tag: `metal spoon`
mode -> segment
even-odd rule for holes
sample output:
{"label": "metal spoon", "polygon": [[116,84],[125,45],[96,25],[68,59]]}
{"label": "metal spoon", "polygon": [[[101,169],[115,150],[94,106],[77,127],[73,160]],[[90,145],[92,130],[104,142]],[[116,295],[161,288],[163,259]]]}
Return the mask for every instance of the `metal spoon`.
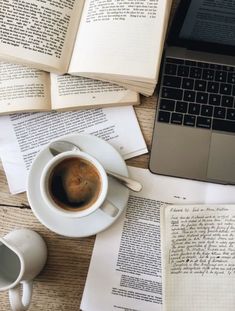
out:
{"label": "metal spoon", "polygon": [[[63,152],[68,151],[73,151],[77,150],[78,151],[82,151],[78,146],[68,141],[53,141],[55,142],[51,142],[49,146],[49,149],[52,155],[55,156]],[[137,192],[141,191],[142,187],[142,185],[138,182],[132,179],[119,174],[113,172],[106,169],[106,173],[110,176],[111,176],[117,180],[122,184],[133,191]]]}

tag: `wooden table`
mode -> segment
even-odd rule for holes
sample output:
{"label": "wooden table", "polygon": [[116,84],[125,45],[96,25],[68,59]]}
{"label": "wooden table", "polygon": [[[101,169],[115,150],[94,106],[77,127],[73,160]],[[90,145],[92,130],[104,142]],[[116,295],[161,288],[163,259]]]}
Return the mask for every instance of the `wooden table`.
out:
{"label": "wooden table", "polygon": [[[26,197],[25,193],[17,195],[10,195],[4,171],[0,162],[0,236],[3,236],[10,231],[14,229],[24,227],[37,231],[45,240],[47,244],[49,254],[47,263],[41,274],[35,279],[34,286],[34,291],[30,311],[78,311],[80,304],[87,273],[94,243],[96,237],[80,238],[72,239],[60,236],[52,232],[45,227],[36,219],[31,210]],[[149,150],[150,150],[157,98],[156,94],[150,97],[141,97],[141,105],[137,106],[135,109],[141,129]],[[148,168],[149,153],[126,161],[128,165],[144,168]],[[9,304],[7,292],[0,292],[0,311],[11,311]],[[174,0],[172,13],[173,13],[179,0]]]}
{"label": "wooden table", "polygon": [[[82,295],[94,242],[96,237],[80,238],[72,239],[60,236],[52,232],[45,227],[36,219],[31,210],[26,197],[25,193],[17,195],[10,195],[4,171],[1,164],[0,166],[0,236],[4,236],[8,232],[14,229],[24,227],[32,229],[40,233],[47,243],[49,254],[47,263],[43,271],[35,280],[33,298],[31,306],[29,310],[34,311],[56,311],[60,310],[73,311],[78,311]],[[135,108],[138,119],[144,136],[148,146],[150,149],[154,116],[155,115],[156,95],[149,98],[142,98],[142,104]],[[147,168],[149,155],[140,156],[127,161],[128,165]],[[10,311],[7,291],[0,294],[0,311]]]}

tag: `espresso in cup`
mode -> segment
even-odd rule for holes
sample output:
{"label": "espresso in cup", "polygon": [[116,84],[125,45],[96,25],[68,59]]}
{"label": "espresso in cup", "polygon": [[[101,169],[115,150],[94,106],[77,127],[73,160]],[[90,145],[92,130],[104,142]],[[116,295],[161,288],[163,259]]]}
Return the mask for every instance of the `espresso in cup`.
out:
{"label": "espresso in cup", "polygon": [[55,204],[61,208],[69,211],[73,211],[84,210],[88,208],[94,204],[98,198],[101,191],[101,187],[102,183],[100,174],[96,167],[89,161],[85,159],[77,157],[69,157],[71,158],[66,158],[57,164],[52,170],[49,177],[48,185],[49,193]]}
{"label": "espresso in cup", "polygon": [[82,217],[87,216],[101,207],[106,198],[108,190],[108,179],[104,168],[95,158],[88,154],[80,151],[66,151],[54,157],[47,163],[42,172],[40,183],[40,189],[43,200],[47,206],[62,216],[75,217]]}

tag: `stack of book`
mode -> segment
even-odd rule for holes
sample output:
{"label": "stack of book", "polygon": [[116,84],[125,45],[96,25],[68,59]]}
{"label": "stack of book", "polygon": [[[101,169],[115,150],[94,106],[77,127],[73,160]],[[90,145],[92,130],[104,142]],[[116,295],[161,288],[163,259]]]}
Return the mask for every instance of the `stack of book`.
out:
{"label": "stack of book", "polygon": [[71,0],[54,1],[26,0],[22,2],[11,2],[3,0],[0,5],[1,14],[0,23],[1,34],[0,39],[0,57],[2,61],[0,65],[0,100],[1,104],[0,113],[6,113],[20,111],[32,111],[89,108],[101,106],[126,105],[139,104],[139,93],[149,96],[153,93],[157,82],[164,41],[171,5],[171,0],[143,0],[135,2],[131,1]]}

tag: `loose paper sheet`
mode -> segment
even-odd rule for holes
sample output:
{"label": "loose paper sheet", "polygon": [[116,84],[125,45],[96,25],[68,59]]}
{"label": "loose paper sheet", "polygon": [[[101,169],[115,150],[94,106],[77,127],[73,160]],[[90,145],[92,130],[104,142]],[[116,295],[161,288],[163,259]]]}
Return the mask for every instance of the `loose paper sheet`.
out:
{"label": "loose paper sheet", "polygon": [[134,178],[140,181],[143,185],[143,190],[137,194],[132,192],[129,199],[127,210],[117,222],[107,230],[97,235],[81,305],[82,311],[160,311],[162,307],[161,264],[160,239],[160,207],[168,203],[181,204],[208,203],[235,203],[235,190],[234,186],[226,186],[155,175],[151,174],[148,170],[129,167],[130,175]]}
{"label": "loose paper sheet", "polygon": [[64,112],[58,113],[54,112],[48,113],[33,113],[15,114],[0,117],[0,153],[4,169],[6,173],[10,191],[13,194],[21,192],[26,190],[26,185],[27,173],[32,162],[39,150],[53,139],[66,134],[75,133],[83,133],[95,135],[106,140],[110,143],[120,152],[124,159],[130,158],[147,152],[147,148],[140,129],[133,107],[121,107]]}
{"label": "loose paper sheet", "polygon": [[235,288],[235,258],[234,254],[235,236],[235,204],[209,204],[203,205],[193,204],[191,205],[178,205],[166,206],[162,211],[161,220],[161,224],[163,276],[163,292],[164,296],[163,311],[234,311],[235,305],[234,286]]}

